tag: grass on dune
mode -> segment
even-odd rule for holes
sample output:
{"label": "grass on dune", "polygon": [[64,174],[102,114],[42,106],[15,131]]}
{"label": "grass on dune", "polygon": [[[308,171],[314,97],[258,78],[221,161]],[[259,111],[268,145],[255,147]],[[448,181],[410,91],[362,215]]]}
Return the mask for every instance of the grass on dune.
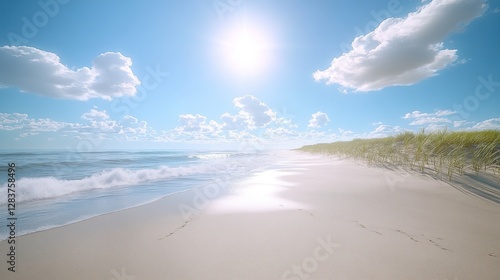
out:
{"label": "grass on dune", "polygon": [[485,131],[463,132],[454,132],[442,131],[431,133],[419,132],[421,133],[406,132],[391,137],[371,139],[357,139],[346,142],[337,142],[326,144],[319,144],[302,147],[300,150],[309,152],[320,153],[349,157],[362,160],[372,164],[392,164],[417,169],[423,172],[427,169],[433,170],[438,176],[446,175],[450,181],[454,173],[463,174],[467,169],[477,172],[489,170],[500,177],[500,130],[487,130]]}

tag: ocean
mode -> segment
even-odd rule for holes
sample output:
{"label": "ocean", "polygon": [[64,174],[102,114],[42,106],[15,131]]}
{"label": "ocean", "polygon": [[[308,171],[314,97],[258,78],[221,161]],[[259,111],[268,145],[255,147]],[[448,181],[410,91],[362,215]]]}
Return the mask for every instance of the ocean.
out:
{"label": "ocean", "polygon": [[3,151],[0,155],[0,220],[3,225],[0,230],[0,241],[8,238],[8,218],[11,217],[8,208],[8,172],[10,163],[15,163],[15,204],[16,232],[17,236],[70,224],[100,215],[149,203],[171,194],[210,184],[230,188],[232,182],[242,179],[269,166],[276,161],[276,155],[267,152],[244,153],[232,151],[107,151],[72,153],[65,151],[25,151],[21,152]]}

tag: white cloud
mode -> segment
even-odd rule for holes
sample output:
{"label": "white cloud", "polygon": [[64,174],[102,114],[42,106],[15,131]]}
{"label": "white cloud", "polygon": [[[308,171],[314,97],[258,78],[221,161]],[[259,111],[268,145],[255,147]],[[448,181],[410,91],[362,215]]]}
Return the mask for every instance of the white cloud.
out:
{"label": "white cloud", "polygon": [[156,131],[149,127],[147,121],[140,121],[136,118],[127,114],[118,124],[119,128],[118,134],[124,136],[126,140],[130,141],[145,140],[143,139],[150,140],[155,139],[156,135]]}
{"label": "white cloud", "polygon": [[382,124],[378,124],[376,128],[368,134],[367,138],[374,138],[385,137],[399,133],[404,131],[404,129],[399,126],[394,126]]}
{"label": "white cloud", "polygon": [[403,119],[413,119],[413,121],[409,124],[412,125],[436,124],[439,123],[449,123],[453,122],[449,119],[444,117],[448,116],[453,115],[457,113],[456,111],[446,110],[437,110],[433,113],[425,113],[418,111],[414,111],[410,113],[405,114],[405,116],[403,116]]}
{"label": "white cloud", "polygon": [[132,96],[137,92],[136,87],[141,83],[131,70],[132,60],[118,52],[110,52],[102,53],[94,59],[92,67],[84,67],[73,70],[61,63],[59,57],[53,53],[26,46],[2,46],[0,50],[0,86],[5,87],[15,87],[24,92],[29,92],[52,98],[87,100],[93,98],[110,99],[125,96]]}
{"label": "white cloud", "polygon": [[453,115],[457,113],[456,111],[446,110],[437,110],[435,114],[439,117]]}
{"label": "white cloud", "polygon": [[295,130],[283,127],[277,127],[275,128],[267,128],[263,134],[267,139],[278,140],[288,140],[297,138],[299,136],[299,132]]}
{"label": "white cloud", "polygon": [[[153,139],[156,133],[145,121],[139,121],[136,117],[126,115],[122,120],[112,120],[106,112],[93,109],[81,116],[84,122],[78,123],[72,123],[62,122],[46,118],[35,119],[30,117],[26,114],[15,113],[11,114],[7,113],[0,113],[0,131],[17,131],[20,138],[26,137],[43,133],[57,133],[60,137],[71,136],[77,139],[86,139],[90,137],[101,139],[124,140],[133,140],[140,136],[144,139]],[[47,138],[54,138],[48,136]]]}
{"label": "white cloud", "polygon": [[442,124],[434,123],[432,123],[425,127],[425,132],[434,132],[447,130],[449,128],[446,125]]}
{"label": "white cloud", "polygon": [[89,112],[85,113],[80,117],[85,120],[104,120],[109,119],[109,116],[105,110],[103,111],[99,111],[95,109],[91,109]]}
{"label": "white cloud", "polygon": [[244,115],[242,114],[232,115],[229,113],[224,113],[220,118],[223,123],[223,129],[226,130],[235,130],[246,129],[248,125],[248,118]]}
{"label": "white cloud", "polygon": [[10,114],[8,113],[0,113],[0,130],[8,131],[12,131],[19,130],[21,138],[31,135],[36,135],[42,132],[56,132],[61,130],[65,128],[70,129],[77,127],[77,125],[71,123],[61,122],[56,121],[46,118],[42,118],[38,119],[30,118],[27,114],[15,113]]}
{"label": "white cloud", "polygon": [[324,81],[328,84],[338,84],[345,88],[363,92],[379,90],[386,87],[398,85],[411,85],[424,79],[435,75],[441,70],[449,66],[457,60],[457,50],[444,48],[443,42],[449,34],[465,26],[474,19],[482,15],[486,7],[485,0],[435,0],[425,4],[404,18],[389,18],[383,21],[374,31],[354,39],[351,51],[333,59],[330,67],[323,71],[316,71],[313,75],[316,81]]}
{"label": "white cloud", "polygon": [[258,141],[260,140],[257,136],[253,134],[248,131],[238,131],[230,130],[232,131],[228,131],[226,135],[226,138],[230,140],[241,141],[246,141],[244,142],[253,141]]}
{"label": "white cloud", "polygon": [[[233,99],[233,104],[238,111],[234,116],[226,112],[220,116],[221,124],[213,120],[208,121],[207,117],[200,114],[183,114],[179,116],[179,126],[168,133],[164,132],[159,141],[174,141],[178,140],[199,142],[204,141],[253,141],[259,137],[249,131],[265,127],[276,120],[276,113],[267,105],[252,95],[246,95]],[[284,120],[282,124],[286,124],[291,127],[294,125]]]}
{"label": "white cloud", "polygon": [[179,116],[179,123],[181,124],[180,128],[184,131],[200,131],[206,124],[206,117],[198,114],[194,115],[190,114],[184,114]]}
{"label": "white cloud", "polygon": [[405,116],[403,116],[404,119],[408,119],[419,118],[428,117],[432,115],[432,114],[427,113],[423,113],[419,111],[414,111],[410,113],[406,113]]}
{"label": "white cloud", "polygon": [[313,114],[312,113],[312,117],[309,121],[309,123],[308,127],[313,128],[319,128],[328,124],[329,120],[330,121],[328,116],[326,113],[319,111]]}
{"label": "white cloud", "polygon": [[459,120],[461,121],[453,121],[453,125],[456,129],[457,128],[461,127],[467,124],[471,124],[472,123],[464,120]]}
{"label": "white cloud", "polygon": [[245,95],[245,96],[236,98],[232,101],[234,105],[239,111],[237,115],[232,115],[228,113],[224,113],[221,117],[223,124],[223,129],[228,130],[233,130],[245,128],[250,129],[254,129],[260,127],[264,127],[276,119],[276,113],[266,104],[254,96],[252,95]]}
{"label": "white cloud", "polygon": [[[341,136],[345,137],[354,135],[354,132],[350,130],[346,130],[341,128],[338,128],[338,130],[341,135]],[[379,126],[381,124],[380,122]]]}
{"label": "white cloud", "polygon": [[205,116],[198,114],[194,115],[190,114],[184,114],[179,116],[179,121],[180,125],[175,130],[179,139],[190,140],[212,140],[217,139],[219,134],[221,130],[221,125],[214,121],[213,120],[207,123],[207,119]]}
{"label": "white cloud", "polygon": [[499,130],[500,128],[500,118],[492,118],[478,123],[472,127],[472,130]]}
{"label": "white cloud", "polygon": [[[277,113],[272,110],[269,106],[257,98],[251,95],[245,95],[245,96],[234,98],[233,103],[238,112],[234,115],[227,113],[222,114],[220,124],[213,120],[209,122],[205,116],[198,114],[188,114],[180,115],[179,120],[179,126],[172,131],[165,132],[161,132],[158,141],[177,142],[175,141],[206,143],[208,142],[229,143],[236,143],[240,142],[240,148],[244,150],[249,148],[254,150],[275,145],[292,144],[297,146],[301,143],[312,143],[320,141],[333,141],[337,136],[329,132],[319,132],[314,130],[302,131],[297,131],[297,126],[290,118],[282,117],[277,117]],[[313,124],[317,127],[322,126],[327,124],[329,120],[326,114],[322,112],[313,113]]]}
{"label": "white cloud", "polygon": [[427,117],[423,117],[425,118],[420,118],[415,120],[410,123],[410,125],[421,125],[427,124],[446,123],[450,123],[451,121],[445,118]]}
{"label": "white cloud", "polygon": [[115,120],[111,120],[109,116],[106,111],[100,111],[96,109],[92,109],[88,112],[83,114],[81,118],[89,122],[78,129],[82,132],[107,133],[118,133],[121,129],[120,125]]}
{"label": "white cloud", "polygon": [[297,128],[298,126],[297,124],[293,123],[294,122],[290,119],[284,118],[285,117],[276,118],[276,119],[274,123],[278,126],[282,126],[290,128]]}
{"label": "white cloud", "polygon": [[19,129],[23,127],[28,120],[28,115],[26,114],[15,113],[11,114],[7,113],[0,113],[0,130],[7,130],[7,131]]}
{"label": "white cloud", "polygon": [[[413,120],[409,125],[425,125],[425,130],[430,132],[453,128],[457,129],[466,130],[477,130],[496,129],[500,129],[500,118],[494,118],[479,122],[476,122],[464,120],[459,120],[453,119],[457,113],[456,111],[446,110],[437,110],[433,113],[426,113],[419,111],[414,111],[410,113],[404,114],[403,119]],[[449,118],[448,116],[454,116]]]}

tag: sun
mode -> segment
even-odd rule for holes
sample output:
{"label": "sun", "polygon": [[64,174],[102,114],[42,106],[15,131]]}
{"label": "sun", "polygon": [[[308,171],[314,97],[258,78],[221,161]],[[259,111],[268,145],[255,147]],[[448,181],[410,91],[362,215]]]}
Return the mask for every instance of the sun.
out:
{"label": "sun", "polygon": [[258,73],[266,68],[269,58],[270,43],[268,38],[264,31],[256,27],[257,26],[246,25],[241,26],[241,25],[231,29],[227,32],[223,42],[223,56],[225,61],[229,66],[230,68],[238,73],[248,75]]}

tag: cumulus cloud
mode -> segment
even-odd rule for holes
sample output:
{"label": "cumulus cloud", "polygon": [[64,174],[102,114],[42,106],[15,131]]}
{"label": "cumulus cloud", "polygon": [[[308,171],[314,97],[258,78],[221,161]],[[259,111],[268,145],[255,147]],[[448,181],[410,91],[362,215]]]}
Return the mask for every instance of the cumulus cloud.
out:
{"label": "cumulus cloud", "polygon": [[136,87],[141,83],[131,70],[132,60],[118,52],[110,52],[102,53],[93,60],[92,67],[84,67],[74,70],[61,63],[59,57],[53,53],[26,46],[2,46],[0,50],[0,87],[15,87],[24,92],[29,92],[52,98],[87,100],[93,98],[110,99],[125,96],[132,96],[137,92]]}
{"label": "cumulus cloud", "polygon": [[[341,136],[351,136],[355,134],[353,131],[340,128],[338,128],[338,130]],[[379,124],[377,125],[379,125],[383,124],[381,123]]]}
{"label": "cumulus cloud", "polygon": [[368,138],[376,138],[385,137],[399,133],[404,131],[404,129],[399,126],[395,126],[387,125],[381,123],[376,125],[378,126],[372,131],[368,134]]}
{"label": "cumulus cloud", "polygon": [[460,120],[458,121],[453,121],[453,126],[456,128],[458,128],[468,124],[470,124],[472,123],[465,120]]}
{"label": "cumulus cloud", "polygon": [[276,120],[276,113],[266,104],[254,96],[252,95],[245,95],[245,96],[236,98],[232,101],[234,105],[239,111],[237,115],[232,115],[228,113],[224,113],[221,117],[223,124],[223,129],[228,130],[233,130],[245,128],[252,129],[263,127]]}
{"label": "cumulus cloud", "polygon": [[292,119],[288,119],[284,117],[277,117],[274,123],[278,126],[286,127],[291,128],[296,128],[299,126],[293,122]]}
{"label": "cumulus cloud", "polygon": [[328,116],[326,113],[319,111],[313,114],[312,113],[312,117],[309,121],[309,123],[308,127],[311,128],[319,128],[328,124],[329,120],[330,121]]}
{"label": "cumulus cloud", "polygon": [[462,28],[485,12],[486,5],[484,0],[432,0],[404,18],[389,18],[383,21],[374,31],[354,39],[351,51],[333,59],[330,67],[323,71],[318,70],[312,75],[316,81],[324,81],[328,84],[338,84],[345,88],[363,92],[380,90],[386,87],[398,85],[411,85],[422,80],[435,75],[441,70],[449,66],[457,60],[457,50],[444,48],[443,41],[449,34]]}
{"label": "cumulus cloud", "polygon": [[446,123],[450,123],[451,121],[445,118],[427,117],[425,118],[423,118],[417,119],[411,122],[410,125],[421,125],[427,124]]}
{"label": "cumulus cloud", "polygon": [[[183,114],[179,116],[179,125],[173,130],[163,135],[168,135],[168,139],[173,139],[185,141],[211,141],[218,140],[241,141],[255,138],[256,136],[249,131],[258,128],[262,128],[276,120],[276,114],[268,105],[251,95],[247,95],[233,99],[233,104],[237,111],[235,115],[226,112],[220,116],[221,123],[213,120],[209,121],[206,116],[199,114]],[[250,134],[252,137],[248,138]]]}
{"label": "cumulus cloud", "polygon": [[89,112],[85,113],[80,117],[85,120],[104,120],[109,119],[109,116],[105,110],[103,111],[99,111],[95,109],[91,109]]}
{"label": "cumulus cloud", "polygon": [[20,131],[20,136],[23,137],[31,135],[36,135],[43,132],[55,132],[59,131],[63,129],[73,129],[78,127],[78,125],[72,123],[60,122],[46,118],[41,118],[37,119],[31,118],[27,114],[17,113],[0,113],[0,130],[11,131]]}
{"label": "cumulus cloud", "polygon": [[28,115],[26,114],[15,113],[11,114],[7,113],[0,113],[0,130],[4,130],[9,131],[18,129],[22,128],[24,124],[28,121]]}
{"label": "cumulus cloud", "polygon": [[176,127],[176,131],[179,135],[188,136],[194,140],[207,139],[212,137],[216,137],[220,131],[221,127],[218,123],[212,120],[212,121],[207,122],[207,118],[205,116],[198,114],[194,115],[190,114],[184,114],[179,116],[179,120],[180,126]]}
{"label": "cumulus cloud", "polygon": [[92,108],[89,112],[82,114],[81,118],[89,122],[85,125],[83,125],[79,128],[81,132],[104,133],[116,133],[120,131],[120,126],[117,121],[111,119],[105,110],[101,111]]}
{"label": "cumulus cloud", "polygon": [[476,124],[472,127],[472,130],[499,130],[500,128],[500,118],[492,118],[478,123]]}
{"label": "cumulus cloud", "polygon": [[132,116],[128,115],[125,115],[120,123],[120,129],[118,133],[123,135],[127,135],[130,137],[131,135],[135,137],[139,135],[147,136],[148,134],[152,135],[156,132],[151,128],[149,127],[147,122],[145,121],[140,121],[136,118]]}
{"label": "cumulus cloud", "polygon": [[226,130],[235,130],[246,129],[248,125],[248,117],[242,114],[232,115],[231,114],[226,112],[220,118],[223,123],[223,129]]}
{"label": "cumulus cloud", "polygon": [[202,127],[207,123],[205,123],[207,118],[204,116],[198,114],[194,115],[190,114],[184,114],[179,116],[179,123],[181,124],[180,128],[185,131],[198,131],[202,129]]}
{"label": "cumulus cloud", "polygon": [[14,131],[18,132],[20,138],[35,135],[42,133],[56,133],[60,136],[66,136],[71,135],[78,139],[87,139],[91,135],[96,138],[103,139],[123,140],[132,139],[141,136],[152,139],[156,132],[144,121],[140,121],[136,118],[128,115],[119,120],[112,120],[106,112],[93,109],[80,116],[85,121],[74,123],[63,122],[46,118],[40,118],[38,119],[29,117],[28,114],[14,113],[0,113],[0,131]]}
{"label": "cumulus cloud", "polygon": [[435,113],[423,113],[419,111],[414,111],[410,113],[404,114],[406,115],[402,117],[405,119],[425,118],[427,117],[440,117],[452,115],[457,113],[455,111],[447,110],[436,110]]}
{"label": "cumulus cloud", "polygon": [[408,119],[413,121],[409,124],[412,125],[437,124],[438,123],[451,123],[452,121],[445,117],[456,114],[457,112],[449,110],[437,110],[433,113],[425,113],[418,111],[414,111],[410,113],[405,114],[405,116],[403,116],[403,119]]}
{"label": "cumulus cloud", "polygon": [[264,133],[263,136],[264,136],[269,139],[274,140],[288,140],[296,138],[300,135],[299,132],[293,129],[288,128],[284,127],[278,127],[274,128],[267,128]]}

